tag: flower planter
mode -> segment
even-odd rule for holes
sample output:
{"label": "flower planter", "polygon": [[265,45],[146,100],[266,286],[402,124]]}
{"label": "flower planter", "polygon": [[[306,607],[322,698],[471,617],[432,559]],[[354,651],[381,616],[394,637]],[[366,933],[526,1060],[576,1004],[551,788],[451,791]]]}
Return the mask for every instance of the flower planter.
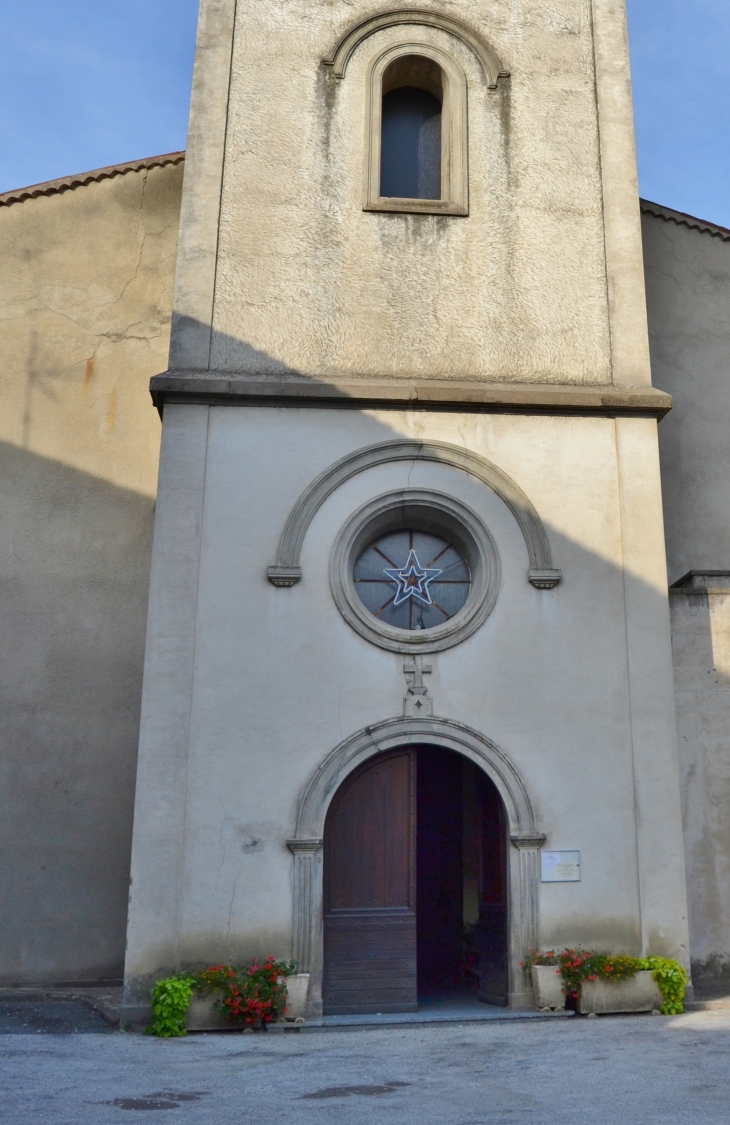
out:
{"label": "flower planter", "polygon": [[563,986],[562,979],[558,966],[537,966],[533,965],[531,970],[536,1006],[539,1010],[549,1009],[554,1010],[563,1009],[565,1005],[565,995],[562,990]]}
{"label": "flower planter", "polygon": [[288,1022],[304,1022],[306,1015],[306,1006],[310,975],[309,973],[289,975],[282,979],[286,986],[287,992],[287,1002],[284,1019]]}
{"label": "flower planter", "polygon": [[581,1014],[595,1014],[658,1011],[664,1002],[662,994],[650,971],[639,971],[632,977],[624,980],[612,981],[601,979],[594,981],[583,981],[578,1009]]}

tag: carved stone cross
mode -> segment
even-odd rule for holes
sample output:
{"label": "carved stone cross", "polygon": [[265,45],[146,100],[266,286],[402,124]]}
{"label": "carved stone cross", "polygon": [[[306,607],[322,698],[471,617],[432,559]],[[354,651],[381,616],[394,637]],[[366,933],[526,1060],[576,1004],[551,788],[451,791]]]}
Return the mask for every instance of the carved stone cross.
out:
{"label": "carved stone cross", "polygon": [[433,715],[433,703],[428,694],[428,689],[423,679],[424,675],[429,675],[432,671],[432,665],[423,663],[423,656],[417,655],[406,660],[403,667],[407,685],[407,693],[404,699],[404,715]]}

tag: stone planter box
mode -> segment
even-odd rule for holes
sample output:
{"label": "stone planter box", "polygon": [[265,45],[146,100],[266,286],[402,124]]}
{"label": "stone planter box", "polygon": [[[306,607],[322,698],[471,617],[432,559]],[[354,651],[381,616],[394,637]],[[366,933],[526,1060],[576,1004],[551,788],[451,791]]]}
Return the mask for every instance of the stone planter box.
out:
{"label": "stone planter box", "polygon": [[536,1004],[537,1009],[562,1010],[565,1006],[565,995],[562,990],[562,978],[557,966],[533,966],[531,972]]}
{"label": "stone planter box", "polygon": [[633,978],[614,982],[601,979],[594,981],[585,981],[582,986],[578,1009],[581,1014],[592,1014],[646,1012],[658,1010],[664,1002],[663,997],[650,971],[638,971]]}
{"label": "stone planter box", "polygon": [[286,1022],[304,1022],[306,1015],[306,1007],[310,974],[303,973],[289,976],[285,978],[287,989],[287,1005],[285,1013]]}
{"label": "stone planter box", "polygon": [[220,999],[220,993],[214,993],[204,996],[196,997],[195,995],[191,998],[186,1017],[186,1031],[198,1031],[231,1030],[235,1027],[228,1020],[225,1014],[212,1008],[213,1003]]}

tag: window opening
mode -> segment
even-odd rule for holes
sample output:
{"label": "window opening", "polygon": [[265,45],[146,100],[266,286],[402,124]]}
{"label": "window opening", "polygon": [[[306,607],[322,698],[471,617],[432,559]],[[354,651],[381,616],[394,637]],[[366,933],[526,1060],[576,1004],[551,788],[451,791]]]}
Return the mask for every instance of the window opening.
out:
{"label": "window opening", "polygon": [[442,196],[442,122],[443,82],[441,68],[432,60],[418,56],[405,56],[395,60],[384,72],[382,87],[382,115],[380,197],[441,200]]}
{"label": "window opening", "polygon": [[399,529],[379,536],[365,549],[355,563],[353,579],[357,593],[367,609],[387,625],[415,631],[442,625],[463,608],[471,587],[471,573],[464,555],[452,542],[437,534],[416,529]]}

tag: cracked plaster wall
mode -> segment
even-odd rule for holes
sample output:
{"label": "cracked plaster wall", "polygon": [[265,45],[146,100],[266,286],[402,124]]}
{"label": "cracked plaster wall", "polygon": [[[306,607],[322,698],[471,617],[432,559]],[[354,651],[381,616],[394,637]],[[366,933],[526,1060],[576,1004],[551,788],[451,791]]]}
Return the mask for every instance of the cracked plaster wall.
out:
{"label": "cracked plaster wall", "polygon": [[134,172],[0,208],[0,336],[3,359],[0,374],[0,628],[4,640],[0,657],[0,832],[3,860],[0,882],[0,981],[97,979],[122,975],[140,699],[160,423],[147,391],[149,377],[165,368],[182,176],[182,165]]}

